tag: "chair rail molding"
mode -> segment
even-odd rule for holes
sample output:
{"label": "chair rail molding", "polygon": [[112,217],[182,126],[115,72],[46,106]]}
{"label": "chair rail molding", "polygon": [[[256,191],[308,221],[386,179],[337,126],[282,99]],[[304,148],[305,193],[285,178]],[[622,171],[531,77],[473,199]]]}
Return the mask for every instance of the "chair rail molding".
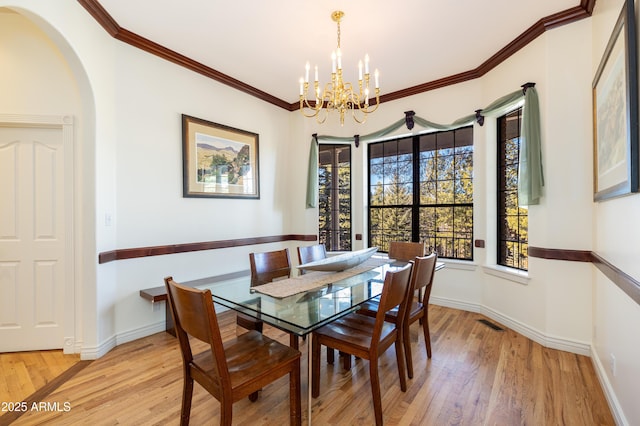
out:
{"label": "chair rail molding", "polygon": [[262,244],[277,242],[294,241],[303,241],[308,242],[317,241],[317,235],[293,234],[257,237],[200,242],[156,246],[119,249],[99,253],[98,258],[98,263],[102,264],[118,260],[130,259],[144,257],[199,251]]}

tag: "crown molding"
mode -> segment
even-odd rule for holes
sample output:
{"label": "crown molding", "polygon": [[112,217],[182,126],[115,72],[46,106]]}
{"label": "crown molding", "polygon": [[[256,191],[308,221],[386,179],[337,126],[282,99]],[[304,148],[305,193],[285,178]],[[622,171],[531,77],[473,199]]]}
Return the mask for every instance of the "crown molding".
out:
{"label": "crown molding", "polygon": [[102,6],[98,0],[77,0],[92,16],[113,38],[145,51],[161,58],[198,73],[240,91],[282,108],[289,110],[291,105],[287,102],[225,74],[141,36],[131,31],[121,27]]}
{"label": "crown molding", "polygon": [[[457,84],[478,78],[483,76],[493,69],[548,30],[564,25],[566,25],[591,16],[591,12],[586,9],[586,6],[580,5],[541,19],[521,34],[515,39],[476,68],[471,70],[398,91],[383,95],[380,98],[381,103],[399,99],[409,96],[452,85]],[[591,0],[594,5],[596,0]],[[584,3],[588,0],[582,0]]]}
{"label": "crown molding", "polygon": [[[242,92],[289,111],[299,110],[299,102],[290,103],[267,93],[152,41],[122,27],[117,23],[97,0],[78,0],[81,6],[114,38],[128,44],[205,76]],[[442,78],[380,96],[380,103],[387,102],[475,79],[483,76],[548,30],[565,25],[590,17],[595,6],[596,0],[581,0],[579,5],[541,19],[475,69]]]}

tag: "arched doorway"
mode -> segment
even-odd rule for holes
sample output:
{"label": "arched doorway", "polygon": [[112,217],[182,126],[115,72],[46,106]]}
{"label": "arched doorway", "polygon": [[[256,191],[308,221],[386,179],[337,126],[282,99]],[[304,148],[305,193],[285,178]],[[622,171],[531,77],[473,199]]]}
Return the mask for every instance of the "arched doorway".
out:
{"label": "arched doorway", "polygon": [[[0,317],[0,351],[62,348],[67,353],[80,352],[87,335],[92,336],[96,331],[83,328],[83,306],[87,306],[84,294],[92,294],[91,285],[95,286],[95,272],[81,254],[95,246],[95,241],[87,230],[86,214],[96,209],[82,186],[92,182],[93,124],[94,109],[92,93],[86,74],[73,50],[59,33],[38,15],[22,8],[3,8],[0,0],[0,45],[7,56],[3,72],[4,83],[0,83],[1,92],[8,95],[0,103],[0,111],[9,111],[0,117],[0,161],[14,164],[13,171],[6,168],[0,198],[5,207],[0,214],[0,242],[26,241],[25,236],[32,235],[31,242],[19,248],[0,246],[0,297],[7,308]],[[39,183],[38,188],[25,189],[25,176]],[[36,243],[57,247],[45,253],[32,244]],[[23,226],[27,221],[31,227],[14,232],[16,224]],[[32,334],[35,329],[45,337]],[[18,206],[23,200],[32,200],[23,205]]]}

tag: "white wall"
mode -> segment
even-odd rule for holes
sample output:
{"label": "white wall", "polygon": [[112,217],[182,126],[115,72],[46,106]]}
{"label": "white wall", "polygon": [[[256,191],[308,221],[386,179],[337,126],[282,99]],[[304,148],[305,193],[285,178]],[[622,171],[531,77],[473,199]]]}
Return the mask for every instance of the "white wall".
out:
{"label": "white wall", "polygon": [[[116,57],[117,152],[116,169],[117,207],[113,216],[117,233],[117,248],[137,247],[276,235],[297,231],[286,223],[290,215],[288,181],[289,112],[263,102],[187,70],[123,44],[116,46]],[[181,113],[259,134],[260,200],[182,198],[182,162]],[[150,304],[138,296],[139,289],[163,285],[163,277],[171,275],[179,281],[249,269],[248,252],[274,249],[282,245],[275,244],[138,259],[117,262],[116,334],[133,333],[130,337],[119,338],[117,342],[138,336],[134,330],[149,326],[163,326],[163,310],[152,313]]]}

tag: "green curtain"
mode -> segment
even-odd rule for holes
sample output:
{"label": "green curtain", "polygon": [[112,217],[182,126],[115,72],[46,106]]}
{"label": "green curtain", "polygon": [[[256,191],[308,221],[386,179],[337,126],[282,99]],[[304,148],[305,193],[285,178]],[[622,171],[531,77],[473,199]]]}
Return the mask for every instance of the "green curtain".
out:
{"label": "green curtain", "polygon": [[309,165],[307,181],[306,208],[313,208],[317,207],[318,203],[318,143],[315,137],[313,137],[310,144]]}
{"label": "green curtain", "polygon": [[521,129],[520,159],[519,166],[518,197],[519,205],[524,206],[535,205],[539,204],[543,191],[544,181],[542,159],[540,117],[538,96],[535,88],[531,87],[526,90]]}
{"label": "green curtain", "polygon": [[[544,184],[541,145],[541,135],[539,105],[537,93],[533,83],[527,83],[521,89],[506,95],[494,101],[486,107],[474,114],[459,118],[450,124],[440,124],[432,122],[414,115],[412,120],[426,131],[442,131],[451,130],[471,124],[481,116],[496,116],[504,113],[506,108],[524,99],[523,115],[521,133],[519,183],[518,181],[519,205],[524,206],[539,204]],[[307,208],[315,208],[317,204],[318,182],[317,172],[318,168],[317,145],[320,140],[330,142],[353,142],[356,137],[341,137],[322,135],[313,137],[311,144],[307,185]],[[361,143],[381,138],[406,125],[406,119],[401,119],[378,131],[358,137]]]}

